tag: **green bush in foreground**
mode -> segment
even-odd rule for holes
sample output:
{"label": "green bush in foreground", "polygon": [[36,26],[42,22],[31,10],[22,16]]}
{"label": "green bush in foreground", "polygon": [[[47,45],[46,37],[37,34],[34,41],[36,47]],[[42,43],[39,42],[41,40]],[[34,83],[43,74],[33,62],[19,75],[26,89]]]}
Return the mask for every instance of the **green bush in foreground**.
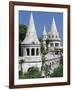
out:
{"label": "green bush in foreground", "polygon": [[41,72],[40,72],[38,67],[30,67],[26,73],[25,72],[23,76],[23,74],[19,74],[19,78],[22,79],[27,79],[36,78],[40,78],[41,76]]}
{"label": "green bush in foreground", "polygon": [[51,77],[63,77],[63,65],[60,65],[58,68],[54,69],[53,73],[49,76]]}

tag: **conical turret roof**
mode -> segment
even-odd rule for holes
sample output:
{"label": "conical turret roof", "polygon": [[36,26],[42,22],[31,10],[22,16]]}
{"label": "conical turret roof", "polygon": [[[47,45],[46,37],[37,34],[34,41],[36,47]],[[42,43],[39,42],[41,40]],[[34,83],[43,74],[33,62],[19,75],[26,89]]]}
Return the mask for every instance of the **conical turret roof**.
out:
{"label": "conical turret roof", "polygon": [[57,33],[57,29],[54,17],[53,18],[51,26],[51,32],[53,33]]}
{"label": "conical turret roof", "polygon": [[51,40],[61,40],[59,37],[59,33],[58,33],[55,21],[54,17],[53,16],[52,24],[51,25],[51,29],[49,33],[48,31],[48,39]]}
{"label": "conical turret roof", "polygon": [[23,44],[40,44],[40,43],[37,36],[35,26],[32,13],[31,12],[29,23],[27,31],[26,36],[22,43]]}
{"label": "conical turret roof", "polygon": [[42,40],[46,40],[47,38],[47,34],[45,25],[44,24],[44,28],[42,36]]}
{"label": "conical turret roof", "polygon": [[47,35],[46,28],[44,24],[43,36],[46,35]]}

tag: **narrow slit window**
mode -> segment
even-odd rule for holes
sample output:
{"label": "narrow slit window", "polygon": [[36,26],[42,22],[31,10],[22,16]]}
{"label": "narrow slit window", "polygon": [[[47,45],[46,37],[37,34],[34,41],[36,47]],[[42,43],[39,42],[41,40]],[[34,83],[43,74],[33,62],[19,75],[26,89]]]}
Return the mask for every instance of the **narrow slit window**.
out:
{"label": "narrow slit window", "polygon": [[29,48],[27,48],[27,56],[31,55],[30,54]]}
{"label": "narrow slit window", "polygon": [[31,50],[31,55],[34,56],[35,54],[35,49],[33,47]]}
{"label": "narrow slit window", "polygon": [[37,47],[36,51],[36,55],[39,55],[39,49]]}

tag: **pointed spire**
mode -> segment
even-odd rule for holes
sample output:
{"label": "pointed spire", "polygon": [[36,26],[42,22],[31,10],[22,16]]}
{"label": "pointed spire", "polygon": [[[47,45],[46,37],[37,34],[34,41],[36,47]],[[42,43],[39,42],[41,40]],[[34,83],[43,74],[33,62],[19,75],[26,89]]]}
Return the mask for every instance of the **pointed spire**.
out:
{"label": "pointed spire", "polygon": [[29,23],[28,27],[28,31],[35,32],[35,27],[33,18],[33,14],[31,12]]}
{"label": "pointed spire", "polygon": [[42,39],[45,40],[47,39],[47,34],[45,24],[44,26],[44,30],[42,36],[43,36]]}
{"label": "pointed spire", "polygon": [[44,24],[44,28],[43,35],[47,35],[46,28]]}
{"label": "pointed spire", "polygon": [[29,23],[27,31],[26,36],[22,43],[23,44],[32,44],[32,43],[36,44],[40,44],[40,43],[37,36],[35,26],[33,18],[33,14],[31,13],[29,21]]}
{"label": "pointed spire", "polygon": [[57,31],[57,29],[54,17],[53,18],[51,28],[51,32],[55,33],[54,32],[56,33]]}

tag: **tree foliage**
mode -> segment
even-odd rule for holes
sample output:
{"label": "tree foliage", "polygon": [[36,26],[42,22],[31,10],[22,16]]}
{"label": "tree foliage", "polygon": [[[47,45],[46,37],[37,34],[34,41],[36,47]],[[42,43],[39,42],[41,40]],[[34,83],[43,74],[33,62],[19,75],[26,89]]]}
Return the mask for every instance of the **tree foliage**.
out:
{"label": "tree foliage", "polygon": [[19,63],[21,66],[21,71],[23,71],[22,65],[24,62],[23,58],[22,60],[19,61]]}
{"label": "tree foliage", "polygon": [[39,39],[40,43],[40,48],[42,55],[44,51],[44,47],[43,44],[42,39]]}
{"label": "tree foliage", "polygon": [[27,30],[27,26],[25,25],[19,25],[19,42],[21,43],[24,39],[26,35]]}
{"label": "tree foliage", "polygon": [[25,76],[27,78],[39,78],[41,76],[41,72],[40,72],[38,67],[30,67],[28,70],[28,71]]}
{"label": "tree foliage", "polygon": [[25,25],[19,25],[19,56],[21,56],[21,43],[24,39],[26,35],[27,30],[27,26]]}
{"label": "tree foliage", "polygon": [[27,79],[36,78],[40,78],[41,76],[41,70],[40,72],[38,67],[30,67],[26,73],[23,74],[25,75],[20,75],[20,79]]}
{"label": "tree foliage", "polygon": [[48,49],[46,50],[45,50],[42,39],[38,39],[40,40],[40,46],[41,54],[46,55],[48,53]]}
{"label": "tree foliage", "polygon": [[63,65],[63,56],[61,56],[60,63],[61,64]]}
{"label": "tree foliage", "polygon": [[53,77],[63,77],[63,65],[60,65],[58,68],[54,69],[53,73],[49,76]]}

